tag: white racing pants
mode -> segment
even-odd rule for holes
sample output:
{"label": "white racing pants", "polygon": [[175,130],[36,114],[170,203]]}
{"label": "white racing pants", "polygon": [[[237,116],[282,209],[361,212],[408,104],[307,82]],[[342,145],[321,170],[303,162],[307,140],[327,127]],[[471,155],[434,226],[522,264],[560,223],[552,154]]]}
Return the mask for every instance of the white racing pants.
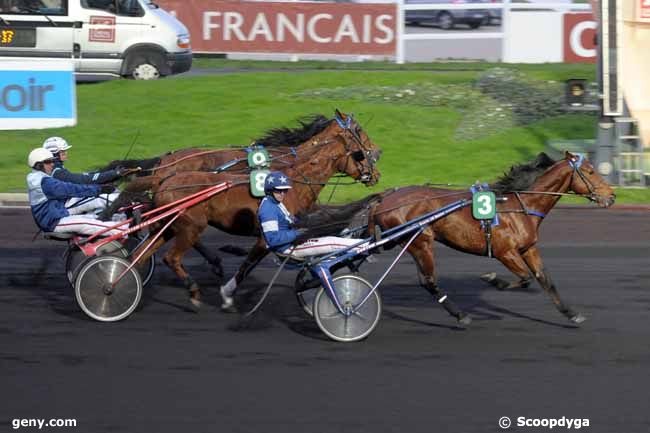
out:
{"label": "white racing pants", "polygon": [[[108,227],[114,226],[117,222],[107,221],[102,221],[97,219],[92,215],[71,215],[60,219],[58,225],[55,227],[54,232],[59,233],[72,233],[89,236]],[[103,234],[102,236],[110,236],[121,232],[123,230],[113,229]],[[121,227],[126,229],[126,226]]]}
{"label": "white racing pants", "polygon": [[94,198],[71,198],[67,200],[65,205],[70,215],[78,215],[105,209],[106,207],[116,199],[120,192],[115,192],[110,194],[102,194]]}
{"label": "white racing pants", "polygon": [[317,238],[309,239],[302,243],[294,247],[290,247],[280,253],[286,256],[290,254],[292,258],[301,259],[312,256],[331,253],[351,246],[357,244],[362,240],[358,239],[344,238],[340,237],[329,236]]}

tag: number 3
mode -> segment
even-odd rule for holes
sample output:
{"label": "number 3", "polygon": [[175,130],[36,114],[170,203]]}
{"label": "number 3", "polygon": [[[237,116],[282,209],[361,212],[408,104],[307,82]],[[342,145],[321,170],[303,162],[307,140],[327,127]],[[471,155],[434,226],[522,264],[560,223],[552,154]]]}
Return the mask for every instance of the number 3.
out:
{"label": "number 3", "polygon": [[482,215],[487,215],[491,214],[493,210],[493,206],[491,201],[491,197],[487,195],[483,195],[478,197],[478,201],[482,207],[478,208],[478,212]]}

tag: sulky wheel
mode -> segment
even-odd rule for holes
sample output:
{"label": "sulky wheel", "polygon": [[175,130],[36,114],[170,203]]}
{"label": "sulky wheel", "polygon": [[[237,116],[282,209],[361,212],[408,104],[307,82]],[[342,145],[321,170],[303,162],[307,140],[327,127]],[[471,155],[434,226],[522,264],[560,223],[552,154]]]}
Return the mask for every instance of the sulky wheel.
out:
{"label": "sulky wheel", "polygon": [[125,259],[109,255],[88,259],[80,269],[75,282],[75,292],[77,301],[82,310],[90,317],[99,321],[117,321],[128,317],[136,308],[141,298],[142,292],[142,282],[139,273],[133,268],[129,269],[113,287],[113,283],[131,264]]}
{"label": "sulky wheel", "polygon": [[334,340],[342,342],[353,342],[363,339],[371,333],[379,322],[382,307],[381,298],[376,290],[359,309],[359,304],[372,289],[372,285],[361,277],[350,275],[343,275],[333,279],[334,287],[337,297],[344,311],[353,311],[350,315],[342,314],[337,308],[327,291],[321,288],[315,298],[313,308],[314,316],[319,327],[327,336]]}
{"label": "sulky wheel", "polygon": [[[80,267],[88,258],[76,245],[70,245],[66,254],[66,264],[65,262],[66,275],[72,287],[74,288],[74,284],[75,278],[81,268]],[[97,256],[109,254],[119,257],[124,258],[128,257],[128,252],[119,241],[115,240],[101,246],[97,250]]]}
{"label": "sulky wheel", "polygon": [[[151,254],[149,258],[145,263],[138,263],[136,267],[142,279],[143,287],[146,287],[150,281],[153,275],[155,268],[155,254]],[[132,254],[135,249],[141,243],[141,239],[137,237],[129,237],[124,244],[125,248],[130,252],[126,254]]]}

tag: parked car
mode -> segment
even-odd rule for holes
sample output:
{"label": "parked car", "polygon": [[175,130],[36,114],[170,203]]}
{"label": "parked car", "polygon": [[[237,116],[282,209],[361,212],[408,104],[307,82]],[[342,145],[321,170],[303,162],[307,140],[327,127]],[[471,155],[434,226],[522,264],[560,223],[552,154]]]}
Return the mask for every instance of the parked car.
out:
{"label": "parked car", "polygon": [[[489,16],[487,10],[479,9],[434,9],[430,10],[405,10],[405,20],[407,24],[432,24],[437,25],[441,28],[447,30],[454,28],[457,24],[464,24],[473,29],[479,28],[481,24],[489,20]],[[438,5],[472,3],[483,3],[483,0],[406,0],[406,5],[421,4],[433,4]]]}
{"label": "parked car", "polygon": [[[487,10],[488,14],[488,18],[485,24],[500,24],[501,22],[502,13],[502,9],[489,9]],[[485,3],[497,4],[501,4],[504,2],[501,0],[484,0]]]}

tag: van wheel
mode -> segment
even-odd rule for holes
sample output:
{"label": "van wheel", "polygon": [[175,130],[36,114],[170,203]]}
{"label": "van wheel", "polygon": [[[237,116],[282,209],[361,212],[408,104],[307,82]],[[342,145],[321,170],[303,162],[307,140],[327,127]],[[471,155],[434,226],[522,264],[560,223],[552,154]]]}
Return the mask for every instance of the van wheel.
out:
{"label": "van wheel", "polygon": [[160,73],[157,67],[150,63],[145,62],[137,65],[133,68],[132,77],[137,80],[154,80],[160,78]]}
{"label": "van wheel", "polygon": [[440,28],[445,30],[449,30],[453,28],[454,26],[454,20],[451,14],[447,12],[441,12],[438,16],[438,23]]}
{"label": "van wheel", "polygon": [[164,65],[162,57],[157,53],[154,52],[146,53],[141,52],[132,54],[128,63],[129,67],[127,75],[137,80],[154,80],[159,78],[163,75],[161,69]]}

